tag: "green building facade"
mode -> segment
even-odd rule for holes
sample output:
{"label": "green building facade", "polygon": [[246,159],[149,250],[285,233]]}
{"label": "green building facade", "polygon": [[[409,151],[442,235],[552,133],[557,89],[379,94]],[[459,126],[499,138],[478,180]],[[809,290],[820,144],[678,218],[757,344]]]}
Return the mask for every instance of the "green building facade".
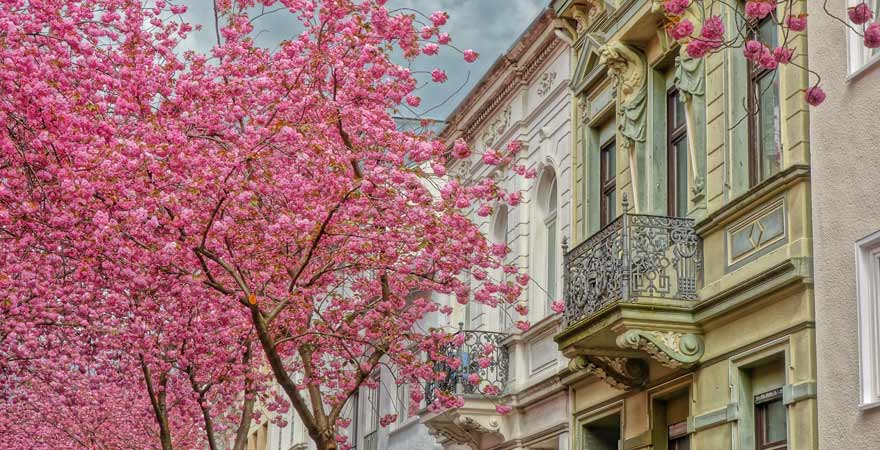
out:
{"label": "green building facade", "polygon": [[[572,111],[572,229],[564,259],[565,327],[554,339],[571,363],[563,381],[571,390],[573,450],[638,449],[754,450],[769,449],[807,450],[817,448],[816,377],[807,106],[802,97],[808,82],[806,71],[791,64],[771,73],[751,67],[736,47],[699,60],[689,59],[665,31],[661,3],[644,0],[555,0],[558,34],[563,35],[573,51],[570,87],[575,99]],[[729,30],[741,25],[766,40],[781,39],[775,22],[738,23],[738,15],[719,5]],[[802,65],[806,60],[806,35],[788,37]],[[794,2],[795,14],[804,11],[804,3]]]}

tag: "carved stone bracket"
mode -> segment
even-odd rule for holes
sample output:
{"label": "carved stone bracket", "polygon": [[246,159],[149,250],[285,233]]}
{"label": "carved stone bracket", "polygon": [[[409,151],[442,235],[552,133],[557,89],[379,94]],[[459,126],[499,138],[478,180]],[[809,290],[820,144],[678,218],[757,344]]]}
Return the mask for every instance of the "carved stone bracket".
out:
{"label": "carved stone bracket", "polygon": [[510,124],[512,113],[511,107],[508,106],[498,113],[498,114],[489,124],[483,135],[483,142],[488,148],[498,143],[497,140],[507,129]]}
{"label": "carved stone bracket", "polygon": [[704,353],[704,344],[701,336],[693,333],[687,333],[656,331],[651,331],[632,329],[617,337],[617,345],[622,348],[629,348],[644,351],[661,364],[667,367],[674,368],[688,367],[696,363]]}
{"label": "carved stone bracket", "polygon": [[628,390],[642,386],[648,381],[648,364],[643,360],[634,358],[588,355],[578,355],[570,361],[569,368],[573,371],[586,371],[598,377],[614,388],[621,390]]}

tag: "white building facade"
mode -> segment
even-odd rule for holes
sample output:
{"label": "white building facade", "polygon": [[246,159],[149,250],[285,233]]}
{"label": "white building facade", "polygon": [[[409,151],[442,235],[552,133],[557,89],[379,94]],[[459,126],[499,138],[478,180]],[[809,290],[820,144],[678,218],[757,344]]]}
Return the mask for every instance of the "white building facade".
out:
{"label": "white building facade", "polygon": [[[482,345],[490,343],[500,348],[494,354],[494,366],[480,373],[481,377],[501,389],[501,395],[487,395],[456,383],[465,398],[465,406],[456,410],[439,412],[421,411],[419,417],[444,449],[457,450],[516,449],[568,450],[569,406],[568,389],[560,381],[567,372],[567,363],[557,350],[553,337],[561,328],[561,316],[551,310],[551,303],[562,297],[562,240],[570,235],[571,193],[571,97],[568,81],[570,70],[569,47],[554,34],[552,11],[546,10],[535,19],[506,53],[500,57],[451,115],[441,138],[450,143],[463,138],[475,152],[471,159],[452,161],[446,173],[464,183],[491,177],[508,192],[522,191],[523,201],[515,207],[497,203],[488,217],[472,216],[489,238],[497,243],[505,242],[511,249],[507,260],[529,275],[532,280],[518,302],[528,307],[527,319],[533,326],[523,333],[513,325],[522,318],[512,307],[492,309],[473,302],[465,306],[454,304],[453,323],[459,323],[466,336],[465,343],[458,351],[463,360],[458,379],[463,380],[477,365],[467,363],[467,355],[479,354]],[[527,179],[506,167],[484,165],[480,156],[487,148],[504,149],[511,141],[521,141],[522,147],[514,164],[523,164],[537,174],[534,179]],[[495,406],[499,404],[511,406],[513,410],[505,415],[497,414]],[[424,447],[404,446],[395,448],[415,449]],[[511,276],[497,273],[493,277]]]}

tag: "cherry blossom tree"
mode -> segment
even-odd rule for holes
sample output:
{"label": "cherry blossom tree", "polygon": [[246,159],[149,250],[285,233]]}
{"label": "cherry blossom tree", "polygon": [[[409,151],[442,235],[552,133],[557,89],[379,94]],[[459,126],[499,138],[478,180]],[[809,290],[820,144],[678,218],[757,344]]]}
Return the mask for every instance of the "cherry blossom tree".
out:
{"label": "cherry blossom tree", "polygon": [[[495,306],[516,301],[529,277],[502,263],[508,248],[488,242],[470,216],[473,210],[485,215],[500,203],[517,206],[522,193],[502,191],[491,179],[462,182],[444,174],[450,160],[477,157],[529,177],[535,175],[518,163],[518,143],[477,155],[463,142],[441,142],[429,131],[398,128],[394,116],[420,104],[419,88],[449,79],[442,67],[423,73],[410,69],[412,61],[452,50],[473,63],[478,52],[456,49],[444,29],[448,15],[387,8],[384,0],[216,0],[216,46],[206,54],[181,50],[180,43],[195,27],[181,20],[184,5],[160,0],[9,0],[0,5],[0,243],[0,312],[0,437],[9,448],[243,448],[251,421],[273,420],[283,425],[282,414],[293,407],[319,450],[351,447],[342,430],[344,406],[383,364],[403,383],[418,384],[444,376],[435,369],[461,364],[442,350],[456,339],[448,330],[426,327],[426,317],[452,312],[440,297]],[[670,0],[662,4],[673,35],[693,58],[740,45],[751,61],[772,68],[795,61],[784,43],[773,49],[725,28],[701,2]],[[260,48],[254,41],[257,6],[285,8],[297,22],[297,33],[274,48]],[[805,16],[784,4],[747,2],[743,17],[774,16],[788,31],[803,32]],[[877,46],[877,27],[867,11],[850,11],[850,23],[861,26],[866,46]],[[431,409],[462,405],[454,393],[436,392]],[[816,86],[804,94],[810,104],[819,104],[825,95]],[[515,275],[502,283],[485,275],[499,270]],[[262,417],[253,409],[257,400],[266,404],[271,417]],[[272,379],[282,387],[283,399],[268,389]],[[422,400],[421,389],[411,389],[413,406]]]}

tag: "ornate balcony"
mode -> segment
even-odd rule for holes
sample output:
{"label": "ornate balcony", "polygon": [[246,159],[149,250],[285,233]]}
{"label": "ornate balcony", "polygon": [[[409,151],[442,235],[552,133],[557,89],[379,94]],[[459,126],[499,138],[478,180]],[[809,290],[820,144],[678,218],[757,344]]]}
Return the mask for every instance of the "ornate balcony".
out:
{"label": "ornate balcony", "polygon": [[[507,384],[509,377],[509,353],[503,342],[509,336],[502,333],[484,331],[462,330],[456,334],[462,338],[461,345],[450,345],[445,351],[448,356],[459,358],[460,364],[456,369],[442,362],[435,363],[435,372],[444,374],[442,379],[427,384],[425,388],[425,397],[427,404],[432,404],[438,392],[459,394],[464,397],[464,405],[460,408],[442,411],[423,411],[421,420],[444,448],[479,443],[480,448],[488,448],[505,441],[506,430],[503,419],[495,410],[494,399],[506,393]],[[472,383],[469,379],[473,373],[479,377],[478,383]]]}
{"label": "ornate balcony", "polygon": [[[426,384],[425,396],[427,404],[433,403],[436,391],[446,392],[462,395],[474,395],[486,397],[498,396],[504,392],[508,380],[509,370],[509,352],[502,342],[508,335],[502,333],[483,331],[461,330],[456,334],[464,335],[464,340],[460,346],[452,345],[447,348],[445,353],[449,356],[457,357],[461,363],[457,369],[453,369],[446,364],[441,362],[435,363],[435,373],[445,373],[445,377],[441,380]],[[467,378],[472,374],[478,374],[480,381],[476,384],[470,383]]]}
{"label": "ornate balcony", "polygon": [[701,244],[691,219],[629,213],[624,196],[624,214],[569,252],[564,241],[564,289],[566,330],[556,338],[561,350],[572,360],[572,368],[594,372],[620,389],[634,387],[646,382],[648,365],[643,357],[647,356],[668,367],[686,367],[696,362],[704,351],[700,330],[693,322],[690,308],[697,299],[697,289],[702,273]]}

